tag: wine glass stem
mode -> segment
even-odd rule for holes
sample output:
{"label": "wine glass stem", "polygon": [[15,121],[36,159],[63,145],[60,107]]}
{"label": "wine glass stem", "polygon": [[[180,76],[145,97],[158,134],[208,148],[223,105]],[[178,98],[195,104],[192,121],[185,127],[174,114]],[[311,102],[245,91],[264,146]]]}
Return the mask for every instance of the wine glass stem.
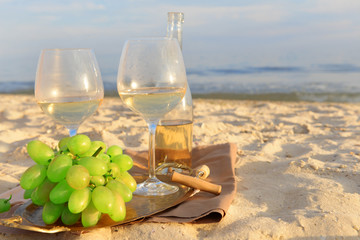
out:
{"label": "wine glass stem", "polygon": [[77,133],[77,129],[69,129],[68,128],[70,137],[75,136]]}
{"label": "wine glass stem", "polygon": [[148,164],[149,168],[149,178],[154,179],[156,178],[155,171],[155,136],[157,124],[157,122],[150,122],[149,124],[148,122],[149,136],[149,160]]}

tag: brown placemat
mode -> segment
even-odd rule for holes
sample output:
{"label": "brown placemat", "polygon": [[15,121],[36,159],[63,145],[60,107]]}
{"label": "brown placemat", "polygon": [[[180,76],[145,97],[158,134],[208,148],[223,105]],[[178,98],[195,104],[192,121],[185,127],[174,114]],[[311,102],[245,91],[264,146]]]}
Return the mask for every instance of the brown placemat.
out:
{"label": "brown placemat", "polygon": [[[208,193],[200,192],[177,206],[148,218],[144,221],[155,222],[218,222],[224,217],[231,203],[235,196],[236,190],[234,167],[237,149],[236,144],[231,143],[207,146],[200,146],[193,149],[193,159],[192,168],[205,164],[210,168],[210,174],[207,180],[222,186],[222,191],[220,195],[215,195]],[[19,186],[4,193],[0,194],[0,198],[7,198],[12,194],[12,198],[11,203],[15,205],[10,212],[0,213],[0,219],[9,218],[19,204],[26,202],[23,198],[23,194],[24,190]],[[131,170],[132,174],[147,174],[147,151],[137,152],[129,150],[125,152],[134,158],[134,166]],[[18,233],[23,233],[24,230],[8,228],[0,226],[0,232],[13,234]]]}
{"label": "brown placemat", "polygon": [[[216,222],[221,220],[225,215],[230,206],[231,203],[235,196],[236,188],[234,168],[237,149],[236,144],[232,143],[206,146],[200,146],[193,149],[192,162],[192,167],[194,168],[206,164],[210,169],[210,174],[207,180],[213,183],[220,184],[222,187],[222,191],[220,195],[216,196],[216,195],[204,192],[200,192],[179,205],[149,218],[145,221],[158,222]],[[147,152],[139,152],[127,151],[127,154],[131,155],[136,163],[134,168],[132,169],[132,173],[137,174],[139,173],[146,174],[148,164],[147,159]]]}

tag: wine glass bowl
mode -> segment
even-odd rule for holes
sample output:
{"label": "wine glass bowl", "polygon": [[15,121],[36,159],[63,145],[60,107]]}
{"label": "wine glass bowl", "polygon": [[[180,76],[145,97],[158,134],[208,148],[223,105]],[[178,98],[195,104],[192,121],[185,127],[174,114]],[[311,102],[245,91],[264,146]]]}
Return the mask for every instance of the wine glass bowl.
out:
{"label": "wine glass bowl", "polygon": [[44,49],[41,52],[38,64],[35,83],[35,98],[39,105],[46,115],[50,116],[56,122],[64,126],[68,129],[70,136],[76,135],[78,129],[81,123],[95,112],[103,100],[104,94],[103,84],[99,68],[94,54],[91,49]]}
{"label": "wine glass bowl", "polygon": [[121,98],[126,105],[135,112],[139,113],[147,123],[149,128],[149,178],[144,182],[139,184],[135,193],[139,195],[152,196],[171,194],[177,191],[178,187],[162,182],[156,178],[155,171],[155,135],[156,127],[159,121],[165,114],[173,109],[181,100],[185,94],[187,82],[185,68],[180,47],[176,39],[164,38],[143,38],[139,39],[128,40],[125,44],[122,53],[120,61],[117,82],[118,92]]}

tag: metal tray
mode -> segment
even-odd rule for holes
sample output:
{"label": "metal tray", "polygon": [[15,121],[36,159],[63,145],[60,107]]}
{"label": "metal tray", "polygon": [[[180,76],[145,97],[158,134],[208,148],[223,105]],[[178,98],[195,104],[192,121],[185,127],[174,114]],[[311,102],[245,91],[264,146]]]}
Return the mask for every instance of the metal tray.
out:
{"label": "metal tray", "polygon": [[[179,186],[179,191],[170,195],[151,197],[146,197],[134,195],[131,201],[126,204],[126,218],[120,222],[114,222],[107,214],[103,214],[97,225],[93,227],[85,228],[79,222],[70,226],[63,225],[60,220],[54,224],[50,225],[45,224],[42,219],[42,207],[34,205],[31,201],[29,201],[19,206],[14,212],[12,217],[5,219],[0,219],[0,225],[13,228],[45,233],[53,233],[69,231],[87,231],[96,228],[109,227],[141,220],[145,218],[175,206],[189,198],[192,194],[194,190],[185,186],[178,184],[175,185]],[[133,176],[138,183],[144,181],[146,177],[142,176]],[[167,182],[167,178],[163,176],[158,176],[160,180]]]}

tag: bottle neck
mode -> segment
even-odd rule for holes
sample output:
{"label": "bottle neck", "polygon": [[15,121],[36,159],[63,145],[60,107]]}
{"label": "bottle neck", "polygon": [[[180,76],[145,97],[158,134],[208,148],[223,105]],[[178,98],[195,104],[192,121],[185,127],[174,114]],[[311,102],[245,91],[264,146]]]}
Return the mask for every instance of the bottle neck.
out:
{"label": "bottle neck", "polygon": [[181,50],[182,48],[182,27],[184,20],[184,14],[180,12],[169,12],[168,14],[167,33],[167,37],[172,38],[174,38],[178,40]]}

